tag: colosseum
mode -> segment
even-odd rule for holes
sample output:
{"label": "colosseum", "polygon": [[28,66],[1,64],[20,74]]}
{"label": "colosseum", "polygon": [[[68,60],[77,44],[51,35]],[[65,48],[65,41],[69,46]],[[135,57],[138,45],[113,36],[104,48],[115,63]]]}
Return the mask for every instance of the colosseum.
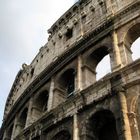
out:
{"label": "colosseum", "polygon": [[[49,35],[48,41],[44,46],[40,48],[39,52],[33,60],[30,65],[23,64],[21,69],[18,73],[13,84],[6,102],[3,124],[0,130],[0,140],[140,140],[140,59],[133,61],[131,48],[132,44],[140,35],[140,0],[79,0],[63,15],[54,23],[48,31]],[[97,80],[97,75],[96,68],[103,58],[109,54],[111,71],[103,77]]]}

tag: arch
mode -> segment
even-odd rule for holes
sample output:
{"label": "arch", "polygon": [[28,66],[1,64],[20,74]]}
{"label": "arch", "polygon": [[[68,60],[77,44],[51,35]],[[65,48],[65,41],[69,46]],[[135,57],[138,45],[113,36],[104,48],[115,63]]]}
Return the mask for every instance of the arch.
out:
{"label": "arch", "polygon": [[19,117],[19,121],[21,124],[23,129],[25,127],[26,123],[27,116],[28,110],[28,108],[25,108]]}
{"label": "arch", "polygon": [[75,90],[75,69],[71,68],[69,69],[68,69],[62,73],[57,82],[58,82],[59,86],[62,90],[64,90],[67,95],[68,96],[72,94],[73,94],[73,93]]}
{"label": "arch", "polygon": [[96,67],[101,60],[108,54],[109,54],[108,49],[108,48],[104,46],[100,46],[102,47],[99,47],[91,53],[89,54],[86,60],[86,65],[88,63],[92,68]]}
{"label": "arch", "polygon": [[[86,68],[85,69],[85,73],[86,71],[85,75],[88,75],[89,73],[88,79],[85,79],[85,81],[89,80],[89,76],[92,80],[91,83],[93,84],[95,82],[100,78],[102,77],[100,76],[97,77],[98,73],[100,73],[100,72],[101,68],[102,68],[104,72],[105,70],[105,73],[102,72],[103,76],[102,74],[103,77],[105,75],[107,70],[110,72],[111,71],[110,62],[110,55],[108,47],[104,46],[99,46],[97,49],[91,52],[90,53],[86,58],[84,63],[85,67],[88,67]],[[103,62],[104,58],[107,58],[106,61],[105,65]],[[99,70],[98,67],[98,65],[102,65],[99,67],[101,67]],[[107,65],[109,65],[109,67],[107,68],[106,64]],[[109,68],[109,70],[107,69]]]}
{"label": "arch", "polygon": [[71,140],[71,135],[68,130],[63,130],[59,132],[54,136],[53,137],[51,140]]}
{"label": "arch", "polygon": [[37,95],[34,101],[34,106],[35,106],[41,111],[39,112],[43,112],[46,111],[48,106],[47,107],[48,102],[48,98],[49,94],[47,90],[45,90],[41,92],[38,94],[38,97]]}
{"label": "arch", "polygon": [[39,94],[38,94],[34,97],[32,111],[32,115],[33,121],[34,121],[40,118],[43,114],[45,112],[48,110],[48,100],[49,94],[47,90],[42,90],[44,91],[39,92]]}
{"label": "arch", "polygon": [[12,124],[7,130],[6,136],[8,140],[9,139],[10,140],[12,137],[13,130],[14,124]]}
{"label": "arch", "polygon": [[[127,62],[130,63],[134,60],[136,60],[132,58],[132,54],[135,55],[133,52],[132,47],[134,47],[133,44],[140,36],[140,30],[139,26],[140,28],[140,23],[134,23],[136,24],[132,24],[128,29],[124,37],[124,41],[125,49],[126,52],[125,53],[127,57]],[[140,51],[140,49],[137,50]]]}
{"label": "arch", "polygon": [[100,110],[95,113],[89,118],[87,123],[85,124],[87,125],[86,128],[86,135],[90,138],[89,140],[95,139],[102,140],[110,140],[108,139],[114,140],[118,140],[118,136],[116,126],[116,121],[113,113],[109,110]]}
{"label": "arch", "polygon": [[17,122],[17,128],[15,129],[18,129],[19,134],[26,126],[27,116],[28,112],[28,108],[26,108],[28,107],[24,108],[24,110],[19,114]]}
{"label": "arch", "polygon": [[135,43],[135,41],[140,35],[140,30],[139,26],[140,28],[140,23],[135,23],[137,24],[132,24],[128,29],[124,38],[124,42],[127,44],[130,43],[130,46],[134,41]]}

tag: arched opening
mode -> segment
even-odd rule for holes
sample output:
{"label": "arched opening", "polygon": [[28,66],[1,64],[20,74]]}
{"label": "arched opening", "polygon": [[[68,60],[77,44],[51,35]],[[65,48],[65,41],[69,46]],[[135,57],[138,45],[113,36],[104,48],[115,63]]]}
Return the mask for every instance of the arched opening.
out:
{"label": "arched opening", "polygon": [[85,65],[83,70],[84,76],[84,80],[85,84],[84,86],[86,87],[94,83],[99,79],[109,72],[111,71],[110,63],[110,59],[109,52],[107,47],[103,46],[104,47],[100,47],[94,51],[87,57],[85,61]]}
{"label": "arched opening", "polygon": [[7,140],[11,140],[12,136],[13,128],[13,124],[8,128],[7,133]]}
{"label": "arched opening", "polygon": [[71,68],[71,69],[66,70],[61,76],[58,82],[61,89],[64,90],[67,95],[68,96],[72,95],[75,89],[75,70]]}
{"label": "arched opening", "polygon": [[45,90],[39,94],[36,98],[34,103],[36,107],[40,110],[40,113],[46,111],[48,106],[47,107],[48,101],[48,92],[49,91]]}
{"label": "arched opening", "polygon": [[66,130],[64,130],[60,132],[55,135],[52,139],[53,140],[71,140],[71,136],[69,132]]}
{"label": "arched opening", "polygon": [[140,23],[139,23],[137,24],[136,24],[129,29],[125,37],[124,43],[125,47],[125,53],[127,61],[127,63],[130,63],[138,58],[140,58],[140,53],[139,55],[140,47],[140,30],[139,26],[140,28]]}
{"label": "arched opening", "polygon": [[48,97],[49,95],[47,90],[45,90],[41,92],[36,96],[35,96],[33,104],[32,112],[32,116],[34,119],[35,120],[39,119],[43,114],[44,112],[48,110]]}
{"label": "arched opening", "polygon": [[27,117],[28,109],[29,108],[25,108],[21,113],[18,118],[17,125],[17,129],[19,130],[17,130],[19,133],[25,128],[26,124]]}
{"label": "arched opening", "polygon": [[114,116],[112,112],[108,110],[101,110],[103,111],[99,111],[94,114],[90,119],[89,121],[90,129],[91,132],[89,133],[92,133],[92,137],[91,139],[93,139],[93,138],[99,140],[118,140],[118,136],[116,126],[116,121]]}

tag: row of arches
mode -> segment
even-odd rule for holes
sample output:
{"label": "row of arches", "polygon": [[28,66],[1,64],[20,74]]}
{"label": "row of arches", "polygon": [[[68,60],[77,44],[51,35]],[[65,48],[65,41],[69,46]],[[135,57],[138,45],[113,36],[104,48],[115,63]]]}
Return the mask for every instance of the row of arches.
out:
{"label": "row of arches", "polygon": [[[84,126],[83,126],[87,132],[86,136],[89,137],[90,135],[90,139],[88,137],[88,140],[97,139],[98,140],[109,140],[107,139],[115,140],[119,140],[118,135],[116,123],[116,116],[111,112],[113,111],[103,109],[96,112],[88,118],[88,123],[85,119],[86,122]],[[26,127],[27,117],[28,108],[26,107],[19,115],[16,127],[16,133],[18,134]],[[136,120],[135,125],[138,125],[138,131],[140,130],[139,125],[139,104],[140,98],[136,97],[138,98],[134,99],[134,104],[132,99],[132,110],[129,111],[132,112],[136,113]],[[72,135],[71,134],[64,131],[62,131],[55,135],[51,140],[58,140],[62,139],[66,140],[70,140],[72,139]],[[44,96],[47,99],[46,95],[43,95],[47,93],[43,92],[36,96],[35,100],[36,102],[36,98],[38,98],[37,102],[35,104],[41,105],[40,106],[40,108],[44,109],[43,103],[39,102],[39,98],[42,99],[44,99],[44,106],[45,104],[45,100]],[[7,131],[7,137],[10,139],[12,135],[13,127],[14,129],[14,124],[12,124]],[[131,121],[132,125],[134,120],[130,118],[130,123]],[[83,136],[81,133],[81,140]],[[132,134],[133,132],[133,126],[132,128]],[[40,114],[41,116],[41,111]],[[121,127],[120,125],[119,128]],[[41,99],[40,101],[42,101]],[[80,130],[82,130],[81,128]]]}
{"label": "row of arches", "polygon": [[32,100],[27,104],[26,104],[24,108],[20,110],[20,111],[17,115],[12,125],[8,128],[6,133],[6,137],[10,139],[9,140],[16,137],[19,134],[27,127],[34,122],[40,118],[48,109],[47,106],[48,108],[48,99],[49,95],[47,90],[43,90],[40,92],[38,92],[38,94],[34,96]]}
{"label": "row of arches", "polygon": [[[106,45],[95,48],[97,49],[92,49],[88,51],[88,53],[82,54],[83,58],[82,57],[83,61],[82,65],[86,68],[81,68],[82,70],[82,74],[84,81],[82,81],[82,83],[86,82],[88,83],[86,87],[92,84],[98,80],[102,76],[107,72],[111,72],[112,70],[110,63],[112,60],[112,53],[114,53],[110,51],[111,47],[107,45],[105,46]],[[54,83],[54,84],[58,83],[57,84],[63,93],[64,97],[63,96],[63,101],[64,101],[70,96],[74,94],[75,90],[77,90],[77,76],[78,78],[77,71],[77,63],[74,63],[74,65],[63,70],[62,70],[61,74],[57,74],[60,75],[55,77],[57,77]],[[133,56],[136,60],[139,56],[139,50],[140,50],[139,46],[140,38],[139,39],[140,32],[139,27],[140,24],[136,24],[130,29],[128,31],[125,37],[124,43],[125,47],[129,50],[127,56],[128,63],[132,62],[132,58]],[[35,121],[41,117],[45,111],[46,112],[48,109],[48,101],[49,99],[50,89],[48,88],[40,92],[33,98],[33,102],[32,106],[30,119],[34,121]],[[19,114],[17,118],[17,124],[16,129],[18,135],[27,125],[29,108],[25,107]],[[114,131],[115,124],[113,124],[114,120],[107,117],[103,122],[109,120],[113,121],[111,122],[112,126],[109,126],[103,123],[100,128],[96,129],[97,137],[100,133],[106,137],[107,137],[107,132],[106,133],[102,132],[102,128],[107,127],[107,131],[109,132],[109,131],[113,130],[112,135],[116,135]],[[12,128],[13,130],[14,126],[15,125],[12,125],[9,130],[8,135],[10,138],[12,134]],[[62,99],[60,100],[58,92],[57,93],[58,102],[61,103]],[[102,120],[100,113],[99,116],[93,118],[93,120],[99,118]],[[98,139],[100,140],[104,140],[102,137]],[[107,113],[108,115],[108,112],[104,112],[104,114]],[[132,51],[134,52],[132,56]],[[104,71],[102,72],[100,74],[100,71]],[[49,86],[47,87],[50,87],[50,83]],[[55,106],[58,105],[57,103]],[[107,140],[108,138],[104,139]],[[56,88],[55,85],[54,88]],[[112,137],[114,136],[109,136]],[[113,139],[116,140],[118,139]]]}
{"label": "row of arches", "polygon": [[[79,136],[81,140],[119,140],[119,136],[117,131],[116,120],[113,113],[109,110],[101,110],[96,112],[92,115],[92,116],[88,118],[89,119],[84,121],[88,122],[80,129],[79,127]],[[72,140],[73,138],[73,134],[71,134],[69,130],[62,130],[60,131],[52,136],[47,139],[54,140]],[[82,130],[84,129],[82,128],[86,128],[83,130],[86,130],[86,134],[84,136]],[[71,127],[73,127],[72,125]]]}
{"label": "row of arches", "polygon": [[[94,83],[100,79],[107,74],[113,71],[114,66],[113,61],[115,61],[112,55],[113,55],[114,51],[112,39],[108,39],[108,40],[102,43],[96,44],[99,46],[97,47],[92,47],[92,48],[86,55],[85,51],[82,55],[83,55],[82,61],[83,65],[89,67],[85,69],[84,68],[82,75],[84,77],[82,82],[84,83],[85,81],[85,84],[83,84],[83,88],[84,88]],[[117,36],[118,38],[118,44],[116,45],[120,45],[123,41],[123,45],[125,46],[119,48],[120,54],[121,59],[124,66],[139,58],[140,55],[139,54],[140,49],[139,44],[140,46],[140,40],[139,35],[140,37],[140,31],[139,26],[140,28],[140,23],[137,23],[127,27],[126,26],[127,30],[124,28],[125,29],[124,34],[120,35],[118,30]],[[66,68],[56,81],[59,85],[59,89],[67,96],[69,96],[73,94],[76,89],[77,91],[77,65],[72,65],[74,66],[67,69]]]}
{"label": "row of arches", "polygon": [[[83,125],[81,129],[79,129],[80,134],[79,132],[80,139],[97,140],[110,140],[108,139],[115,140],[119,140],[119,133],[117,127],[121,128],[120,124],[116,124],[119,122],[116,119],[116,118],[112,112],[113,111],[103,109],[96,112],[92,115],[88,117],[88,120],[85,120],[85,125]],[[72,140],[73,136],[73,134],[68,130],[61,130],[61,131],[57,133],[51,137],[48,138],[51,140]],[[24,123],[22,123],[25,125],[25,120],[26,116],[25,115],[27,111],[27,109],[23,109],[25,110],[20,114],[21,119]],[[7,131],[7,139],[11,139],[10,135],[12,134],[12,130],[14,126],[12,124]],[[32,139],[33,140],[40,140],[40,136],[38,136]],[[82,133],[83,127],[85,131],[86,129],[86,133]],[[23,124],[22,126],[23,129]],[[71,127],[73,127],[72,125]]]}

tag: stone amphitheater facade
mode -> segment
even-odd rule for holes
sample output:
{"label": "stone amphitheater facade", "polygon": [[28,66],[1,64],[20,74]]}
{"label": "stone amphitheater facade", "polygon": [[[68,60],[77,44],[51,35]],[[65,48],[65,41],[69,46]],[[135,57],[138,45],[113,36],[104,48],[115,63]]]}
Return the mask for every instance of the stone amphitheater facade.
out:
{"label": "stone amphitheater facade", "polygon": [[[48,41],[44,46],[40,48],[39,52],[30,65],[23,64],[15,79],[6,103],[3,123],[0,132],[0,140],[84,140],[140,140],[140,59],[133,61],[132,56],[131,45],[140,35],[140,0],[79,0],[63,15],[56,21],[48,31],[49,35]],[[96,68],[99,63],[106,55],[110,56],[111,73],[106,75],[99,80],[96,77]]]}

